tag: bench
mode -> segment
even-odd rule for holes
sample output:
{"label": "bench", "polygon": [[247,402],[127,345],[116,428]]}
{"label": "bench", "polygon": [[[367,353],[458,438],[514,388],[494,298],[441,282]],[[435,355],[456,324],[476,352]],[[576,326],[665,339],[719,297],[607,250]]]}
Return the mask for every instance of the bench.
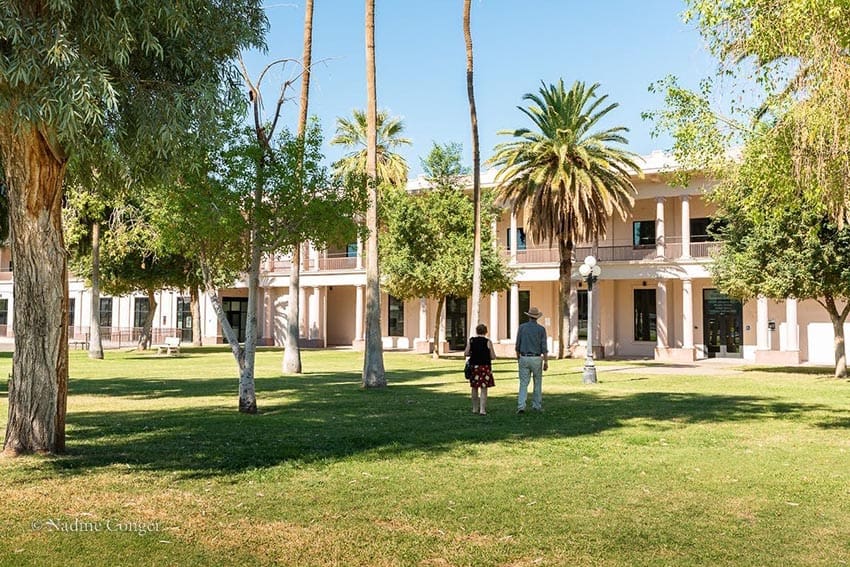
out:
{"label": "bench", "polygon": [[180,344],[181,340],[177,337],[166,337],[164,340],[164,344],[156,345],[157,350],[157,354],[164,354],[168,355],[175,354],[175,355],[180,353]]}
{"label": "bench", "polygon": [[69,347],[74,349],[89,350],[89,340],[73,339],[69,341]]}

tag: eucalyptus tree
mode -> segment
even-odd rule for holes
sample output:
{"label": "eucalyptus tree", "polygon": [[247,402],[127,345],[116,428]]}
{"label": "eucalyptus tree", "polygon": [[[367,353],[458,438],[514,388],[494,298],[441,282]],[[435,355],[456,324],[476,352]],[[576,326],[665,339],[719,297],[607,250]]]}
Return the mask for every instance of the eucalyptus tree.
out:
{"label": "eucalyptus tree", "polygon": [[[302,369],[299,340],[300,336],[300,283],[301,253],[302,243],[296,243],[293,249],[291,259],[289,289],[289,302],[287,314],[287,331],[285,337],[285,347],[282,368],[285,373],[301,373]],[[302,76],[298,127],[297,134],[299,138],[303,138],[306,133],[308,116],[309,93],[312,59],[312,40],[313,0],[306,0],[302,58]]]}
{"label": "eucalyptus tree", "polygon": [[473,330],[478,324],[480,316],[481,282],[481,243],[482,239],[481,230],[481,199],[480,176],[480,156],[477,113],[475,103],[473,74],[474,70],[473,46],[470,23],[471,17],[471,0],[464,0],[463,26],[466,50],[466,77],[471,126],[471,144],[473,160],[473,199],[474,217],[472,290],[470,326],[470,337]]}
{"label": "eucalyptus tree", "polygon": [[[443,308],[447,296],[468,297],[472,289],[473,267],[469,261],[473,251],[473,231],[474,206],[463,190],[463,179],[468,171],[460,165],[461,148],[458,144],[434,145],[428,155],[422,162],[430,188],[419,194],[411,194],[401,188],[387,187],[382,204],[382,229],[380,240],[384,290],[400,299],[427,297],[436,301],[433,331],[434,346],[433,357],[440,355],[439,329],[441,324]],[[483,290],[488,293],[508,289],[514,275],[494,245],[490,222],[482,223],[484,244],[482,248],[481,283]],[[491,221],[495,218],[495,208],[489,205],[484,212],[484,220]]]}
{"label": "eucalyptus tree", "polygon": [[0,12],[0,152],[9,189],[12,253],[16,260],[14,317],[16,330],[16,347],[9,389],[9,417],[4,446],[6,454],[63,451],[68,369],[67,338],[68,279],[61,219],[63,191],[70,172],[91,169],[99,144],[114,144],[119,158],[144,166],[129,168],[142,175],[166,166],[173,145],[199,116],[213,108],[223,81],[233,70],[226,64],[242,48],[261,46],[266,23],[260,0],[188,0],[178,3],[144,1],[127,3],[62,0],[8,0]]}
{"label": "eucalyptus tree", "polygon": [[499,132],[513,136],[514,140],[497,145],[491,162],[498,167],[497,180],[500,201],[510,205],[514,211],[524,210],[530,237],[535,241],[557,241],[559,253],[559,289],[558,358],[564,357],[569,317],[569,302],[574,250],[577,243],[592,241],[606,236],[608,218],[617,213],[624,219],[633,205],[635,190],[631,177],[640,171],[633,154],[625,149],[627,129],[621,126],[600,129],[600,123],[618,104],[606,104],[607,95],[598,95],[599,83],[588,87],[582,82],[575,82],[568,91],[561,79],[557,84],[543,85],[536,94],[525,94],[523,99],[531,102],[527,108],[519,108],[532,122],[534,127]]}
{"label": "eucalyptus tree", "polygon": [[[378,182],[398,186],[405,186],[408,174],[408,165],[404,157],[396,152],[400,147],[411,145],[410,139],[403,137],[404,123],[400,117],[390,117],[386,110],[376,111],[375,117],[376,125],[376,173]],[[367,112],[355,109],[351,119],[341,117],[337,119],[336,135],[331,139],[330,144],[347,147],[351,151],[334,164],[334,170],[342,177],[356,177],[364,175],[367,169],[368,125]]]}

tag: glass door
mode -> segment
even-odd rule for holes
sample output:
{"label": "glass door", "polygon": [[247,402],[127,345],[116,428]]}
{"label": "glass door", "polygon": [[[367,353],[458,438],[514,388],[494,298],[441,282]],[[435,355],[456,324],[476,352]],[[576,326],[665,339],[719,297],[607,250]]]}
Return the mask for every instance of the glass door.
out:
{"label": "glass door", "polygon": [[467,311],[467,299],[453,296],[446,296],[446,341],[448,342],[450,350],[464,350],[466,345]]}
{"label": "glass door", "polygon": [[715,289],[705,289],[703,293],[703,327],[705,335],[706,352],[708,357],[722,357],[739,358],[743,356],[742,349],[743,342],[742,331],[742,303],[721,293]]}

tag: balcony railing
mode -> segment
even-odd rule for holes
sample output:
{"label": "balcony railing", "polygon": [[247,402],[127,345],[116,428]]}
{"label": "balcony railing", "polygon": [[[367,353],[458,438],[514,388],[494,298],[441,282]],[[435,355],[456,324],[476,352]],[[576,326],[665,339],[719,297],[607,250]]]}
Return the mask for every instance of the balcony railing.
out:
{"label": "balcony railing", "polygon": [[[598,260],[604,262],[633,262],[637,261],[648,262],[658,260],[657,249],[654,245],[645,247],[636,247],[632,245],[601,245],[595,248],[588,246],[580,246],[574,249],[574,261],[579,261],[591,254],[595,254]],[[516,264],[537,264],[558,263],[560,259],[557,247],[541,246],[529,246],[525,249],[516,251]],[[717,242],[691,242],[690,247],[691,258],[709,258],[714,251],[718,249],[721,243]],[[682,258],[683,245],[680,239],[667,239],[664,249],[664,260],[677,260]],[[510,257],[510,251],[504,251],[506,257]]]}

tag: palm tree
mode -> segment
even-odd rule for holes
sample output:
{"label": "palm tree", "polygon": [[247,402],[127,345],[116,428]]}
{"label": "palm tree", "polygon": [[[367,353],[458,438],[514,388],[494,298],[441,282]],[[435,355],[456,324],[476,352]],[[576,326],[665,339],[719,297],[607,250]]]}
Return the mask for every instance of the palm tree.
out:
{"label": "palm tree", "polygon": [[[401,136],[405,127],[400,117],[389,117],[386,110],[376,112],[377,143],[377,174],[378,182],[385,182],[395,186],[402,186],[407,182],[408,166],[404,158],[392,150],[411,143],[410,139]],[[353,174],[360,175],[366,173],[367,155],[367,112],[355,108],[352,119],[338,117],[336,135],[329,143],[344,146],[353,150],[335,163],[334,168],[337,173],[345,176]]]}
{"label": "palm tree", "polygon": [[467,69],[466,73],[467,89],[471,122],[473,165],[473,186],[474,228],[472,297],[470,324],[470,336],[472,336],[472,329],[479,324],[480,315],[481,283],[481,206],[480,183],[480,157],[477,113],[475,104],[473,74],[474,67],[472,38],[470,24],[471,0],[464,0],[463,27],[465,40]]}
{"label": "palm tree", "polygon": [[564,357],[565,342],[574,248],[577,242],[588,242],[606,235],[606,221],[616,211],[624,220],[634,201],[635,190],[630,174],[639,171],[635,155],[619,146],[629,143],[623,134],[629,130],[624,127],[595,130],[602,118],[619,105],[615,103],[604,106],[607,95],[597,96],[598,83],[587,88],[583,82],[575,82],[567,92],[561,79],[557,85],[543,85],[536,94],[527,94],[522,97],[532,104],[520,110],[533,121],[535,129],[522,128],[498,133],[511,135],[516,139],[498,145],[491,162],[500,168],[497,177],[500,202],[509,203],[514,211],[524,210],[529,234],[534,241],[557,240],[559,252],[559,297],[558,358]]}
{"label": "palm tree", "polygon": [[[368,193],[368,206],[366,216],[366,222],[369,233],[366,252],[367,259],[366,280],[366,331],[362,386],[366,388],[378,388],[387,386],[383,356],[380,322],[380,279],[378,249],[378,184],[379,180],[378,155],[378,114],[377,109],[374,18],[375,0],[365,0],[366,85],[367,89],[367,108],[362,130],[365,134],[364,168],[352,171],[366,174]],[[352,163],[358,158],[350,154],[347,159]],[[389,181],[389,176],[382,178]]]}
{"label": "palm tree", "polygon": [[[294,245],[290,271],[289,301],[286,340],[283,362],[282,366],[285,373],[302,373],[302,367],[299,342],[300,334],[299,317],[301,243]],[[298,137],[305,137],[307,123],[312,52],[312,36],[313,0],[306,0],[305,15],[302,64],[303,68],[298,127]]]}

